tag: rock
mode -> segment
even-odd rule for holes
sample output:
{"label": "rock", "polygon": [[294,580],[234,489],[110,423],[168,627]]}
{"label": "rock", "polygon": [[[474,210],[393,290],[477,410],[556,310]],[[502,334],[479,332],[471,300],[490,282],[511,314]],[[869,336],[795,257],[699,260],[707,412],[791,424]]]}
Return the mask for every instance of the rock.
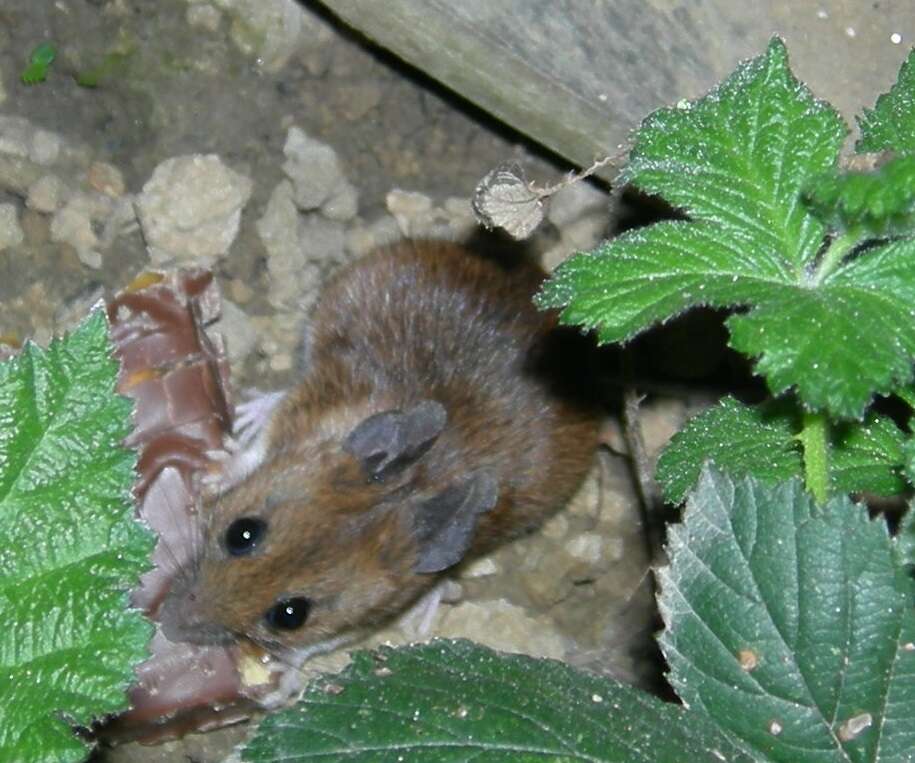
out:
{"label": "rock", "polygon": [[57,159],[61,151],[62,145],[62,138],[57,134],[44,129],[37,129],[32,136],[32,143],[30,153],[30,158],[38,164],[46,166],[54,163]]}
{"label": "rock", "polygon": [[211,32],[218,31],[221,20],[221,15],[219,11],[211,5],[207,4],[191,4],[188,8],[186,15],[186,19],[189,26],[201,28]]}
{"label": "rock", "polygon": [[55,175],[48,174],[41,177],[29,187],[25,205],[39,212],[50,214],[54,213],[62,207],[71,193],[63,181]]}
{"label": "rock", "polygon": [[343,222],[348,221],[356,216],[358,209],[358,193],[354,186],[347,180],[343,179],[338,185],[330,197],[321,205],[321,213],[329,219]]}
{"label": "rock", "polygon": [[15,204],[9,203],[0,204],[0,251],[21,244],[25,238],[23,230],[19,222],[18,215],[18,210]]}
{"label": "rock", "polygon": [[267,263],[269,277],[270,303],[277,307],[285,307],[293,305],[299,293],[302,259],[299,244],[298,212],[295,205],[293,186],[287,179],[279,183],[272,193],[263,216],[256,222],[256,230],[268,254]]}
{"label": "rock", "polygon": [[338,262],[343,261],[345,236],[342,224],[333,220],[329,220],[317,214],[310,214],[302,217],[299,222],[298,236],[300,244],[300,256],[309,261],[320,264]]}
{"label": "rock", "polygon": [[106,162],[94,161],[87,170],[87,183],[91,188],[112,198],[118,198],[124,195],[126,187],[122,174],[118,168]]}
{"label": "rock", "polygon": [[498,574],[501,569],[491,557],[482,557],[469,564],[461,573],[461,578],[478,578]]}
{"label": "rock", "polygon": [[57,134],[42,128],[37,128],[26,118],[14,116],[0,116],[0,153],[26,158],[38,164],[45,166],[52,164],[59,156],[62,146],[62,138]]}
{"label": "rock", "polygon": [[534,656],[561,659],[565,653],[565,641],[546,618],[532,618],[524,609],[504,599],[481,603],[467,602],[452,607],[442,606],[432,632],[437,636],[447,638],[467,638],[501,651],[530,654]]}
{"label": "rock", "polygon": [[257,344],[258,333],[251,319],[246,312],[229,300],[224,298],[222,302],[221,316],[216,325],[216,330],[224,336],[226,341],[227,356],[231,365],[236,368]]}
{"label": "rock", "polygon": [[351,256],[358,257],[363,256],[378,246],[390,243],[399,239],[401,235],[396,219],[389,215],[384,215],[368,225],[357,225],[349,229],[346,234],[345,246],[346,250]]}
{"label": "rock", "polygon": [[154,264],[162,264],[172,259],[191,260],[202,257],[219,257],[226,253],[237,235],[241,212],[252,192],[252,181],[226,166],[218,156],[213,154],[180,156],[168,159],[158,165],[137,199],[139,218]]}
{"label": "rock", "polygon": [[329,146],[311,138],[300,128],[294,126],[289,129],[284,149],[286,161],[283,165],[283,171],[292,182],[295,189],[295,203],[301,210],[307,211],[319,208],[336,193],[340,192],[346,181],[342,173],[336,152]]}
{"label": "rock", "polygon": [[397,222],[402,234],[408,235],[415,220],[432,210],[432,200],[426,195],[416,192],[410,192],[399,189],[392,189],[386,196],[386,205],[387,209]]}
{"label": "rock", "polygon": [[92,227],[92,221],[90,211],[82,196],[74,196],[68,203],[54,214],[51,223],[51,239],[56,242],[67,243],[73,246],[78,253],[95,249],[98,245],[99,241]]}
{"label": "rock", "polygon": [[275,72],[282,68],[296,49],[305,28],[305,21],[302,9],[292,0],[214,0],[214,4],[224,9],[232,18],[230,34],[235,43],[243,53],[256,57],[259,65],[266,71]]}
{"label": "rock", "polygon": [[566,550],[571,556],[584,562],[590,565],[596,565],[603,561],[604,553],[604,539],[600,534],[593,532],[585,532],[570,539],[565,546]]}

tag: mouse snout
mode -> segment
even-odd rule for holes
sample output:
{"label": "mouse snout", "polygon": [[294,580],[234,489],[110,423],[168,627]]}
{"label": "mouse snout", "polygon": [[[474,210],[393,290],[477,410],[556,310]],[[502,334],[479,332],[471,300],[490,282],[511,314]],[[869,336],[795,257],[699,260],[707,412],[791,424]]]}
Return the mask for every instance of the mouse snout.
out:
{"label": "mouse snout", "polygon": [[208,616],[205,608],[201,605],[198,594],[193,590],[172,590],[165,599],[159,611],[159,620],[164,634],[170,641],[178,643],[185,642],[200,645],[217,645],[230,643],[235,640],[231,632]]}

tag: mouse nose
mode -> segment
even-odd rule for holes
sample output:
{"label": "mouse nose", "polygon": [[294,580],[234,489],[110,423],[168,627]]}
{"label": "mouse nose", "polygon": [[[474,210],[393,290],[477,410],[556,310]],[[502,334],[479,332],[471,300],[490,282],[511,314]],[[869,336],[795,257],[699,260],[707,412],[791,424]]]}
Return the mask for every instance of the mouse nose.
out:
{"label": "mouse nose", "polygon": [[177,643],[183,642],[199,645],[224,645],[234,641],[232,634],[224,627],[207,616],[205,611],[199,604],[197,595],[193,590],[169,592],[159,610],[158,616],[162,631],[168,640]]}

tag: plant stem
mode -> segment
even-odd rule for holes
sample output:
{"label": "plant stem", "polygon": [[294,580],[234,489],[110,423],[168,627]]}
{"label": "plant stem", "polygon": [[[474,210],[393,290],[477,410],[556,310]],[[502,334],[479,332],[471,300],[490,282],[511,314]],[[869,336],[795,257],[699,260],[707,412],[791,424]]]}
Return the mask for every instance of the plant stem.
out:
{"label": "plant stem", "polygon": [[825,252],[814,276],[814,285],[819,285],[838,267],[845,255],[857,245],[863,236],[860,228],[854,227],[832,241]]}
{"label": "plant stem", "polygon": [[828,492],[828,477],[827,440],[828,420],[823,412],[810,412],[804,411],[803,416],[802,430],[798,437],[803,447],[805,478],[807,488],[817,502],[821,504],[825,502]]}

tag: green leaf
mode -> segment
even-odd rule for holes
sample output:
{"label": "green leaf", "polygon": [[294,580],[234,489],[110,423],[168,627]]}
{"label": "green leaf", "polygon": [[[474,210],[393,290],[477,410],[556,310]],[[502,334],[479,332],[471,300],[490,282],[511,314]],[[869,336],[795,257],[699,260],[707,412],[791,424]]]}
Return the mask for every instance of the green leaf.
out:
{"label": "green leaf", "polygon": [[132,667],[144,658],[152,627],[129,605],[127,593],[147,566],[154,539],[133,517],[132,488],[136,456],[120,444],[131,428],[131,403],[114,392],[118,364],[111,355],[104,312],[98,311],[69,337],[53,341],[46,352],[29,343],[19,356],[0,365],[0,621],[5,625],[0,631],[0,761],[79,761],[86,756],[86,746],[70,731],[69,724],[87,725],[92,719],[127,707],[125,690],[133,679]]}
{"label": "green leaf", "polygon": [[691,220],[661,223],[630,232],[561,264],[536,298],[540,307],[562,309],[561,320],[595,330],[601,342],[624,342],[649,327],[697,305],[750,308],[728,319],[732,347],[758,360],[757,368],[776,395],[794,387],[808,409],[841,418],[860,418],[875,392],[885,394],[910,380],[915,359],[915,245],[910,239],[854,252],[855,239],[836,239],[825,254],[826,228],[800,201],[800,192],[814,178],[833,172],[846,128],[833,108],[816,100],[791,76],[783,43],[775,39],[765,55],[744,64],[716,90],[701,100],[651,114],[638,132],[625,177],[646,192],[658,194],[685,211]]}
{"label": "green leaf", "polygon": [[879,96],[873,109],[866,109],[864,115],[858,119],[862,138],[856,143],[856,151],[861,152],[877,152],[887,150],[899,153],[915,153],[915,48],[913,48],[901,68],[896,82],[889,92]]}
{"label": "green leaf", "polygon": [[671,667],[670,679],[686,705],[709,715],[752,749],[757,759],[795,763],[838,761],[908,761],[915,747],[915,614],[912,604],[915,585],[900,563],[884,521],[871,521],[864,510],[843,497],[817,507],[796,481],[770,488],[749,479],[736,483],[715,470],[706,470],[686,506],[683,524],[672,528],[668,549],[672,563],[660,573],[662,593],[659,602],[667,628],[659,641]]}
{"label": "green leaf", "polygon": [[904,448],[907,437],[892,420],[874,413],[869,413],[863,422],[846,422],[835,427],[831,433],[829,452],[829,470],[831,491],[835,494],[858,492],[866,492],[883,496],[900,495],[907,488],[907,482],[903,475],[906,461]]}
{"label": "green leaf", "polygon": [[815,213],[833,228],[859,229],[875,236],[909,234],[915,227],[915,155],[899,157],[888,162],[876,172],[850,172],[839,174],[832,173],[815,178],[808,184],[804,197]]}
{"label": "green leaf", "polygon": [[760,481],[772,484],[803,475],[803,464],[795,434],[797,430],[797,413],[791,404],[782,402],[756,407],[745,406],[731,397],[725,397],[715,406],[693,417],[672,439],[659,458],[656,477],[662,487],[665,499],[671,503],[680,503],[697,482],[704,462],[710,461],[734,476],[752,475]]}
{"label": "green leaf", "polygon": [[[693,417],[679,433],[675,434],[659,458],[656,476],[662,488],[665,500],[675,504],[680,503],[697,482],[704,462],[710,461],[734,477],[751,476],[763,484],[773,484],[805,475],[797,436],[799,425],[799,412],[789,399],[774,401],[758,406],[746,406],[727,396],[715,406]],[[831,428],[827,448],[830,489],[833,494],[864,492],[887,496],[900,494],[907,486],[902,474],[907,463],[907,437],[890,419],[871,412],[863,422],[845,422]]]}
{"label": "green leaf", "polygon": [[451,761],[615,761],[635,763],[642,761],[753,761],[701,715],[603,677],[587,674],[555,661],[500,654],[466,641],[435,641],[427,645],[354,653],[352,665],[341,675],[323,677],[312,684],[296,708],[267,717],[241,756],[252,763],[314,761],[445,763]]}
{"label": "green leaf", "polygon": [[818,285],[784,287],[771,290],[749,314],[732,316],[727,323],[731,333],[731,345],[741,352],[760,357],[757,366],[776,395],[795,385],[799,396],[814,410],[826,409],[838,417],[859,418],[874,393],[888,394],[912,378],[912,363],[915,358],[915,323],[912,306],[915,302],[915,240],[900,240],[870,249],[836,269]]}
{"label": "green leaf", "polygon": [[899,559],[901,564],[911,567],[915,566],[915,512],[911,503],[901,521],[897,537],[897,547]]}

